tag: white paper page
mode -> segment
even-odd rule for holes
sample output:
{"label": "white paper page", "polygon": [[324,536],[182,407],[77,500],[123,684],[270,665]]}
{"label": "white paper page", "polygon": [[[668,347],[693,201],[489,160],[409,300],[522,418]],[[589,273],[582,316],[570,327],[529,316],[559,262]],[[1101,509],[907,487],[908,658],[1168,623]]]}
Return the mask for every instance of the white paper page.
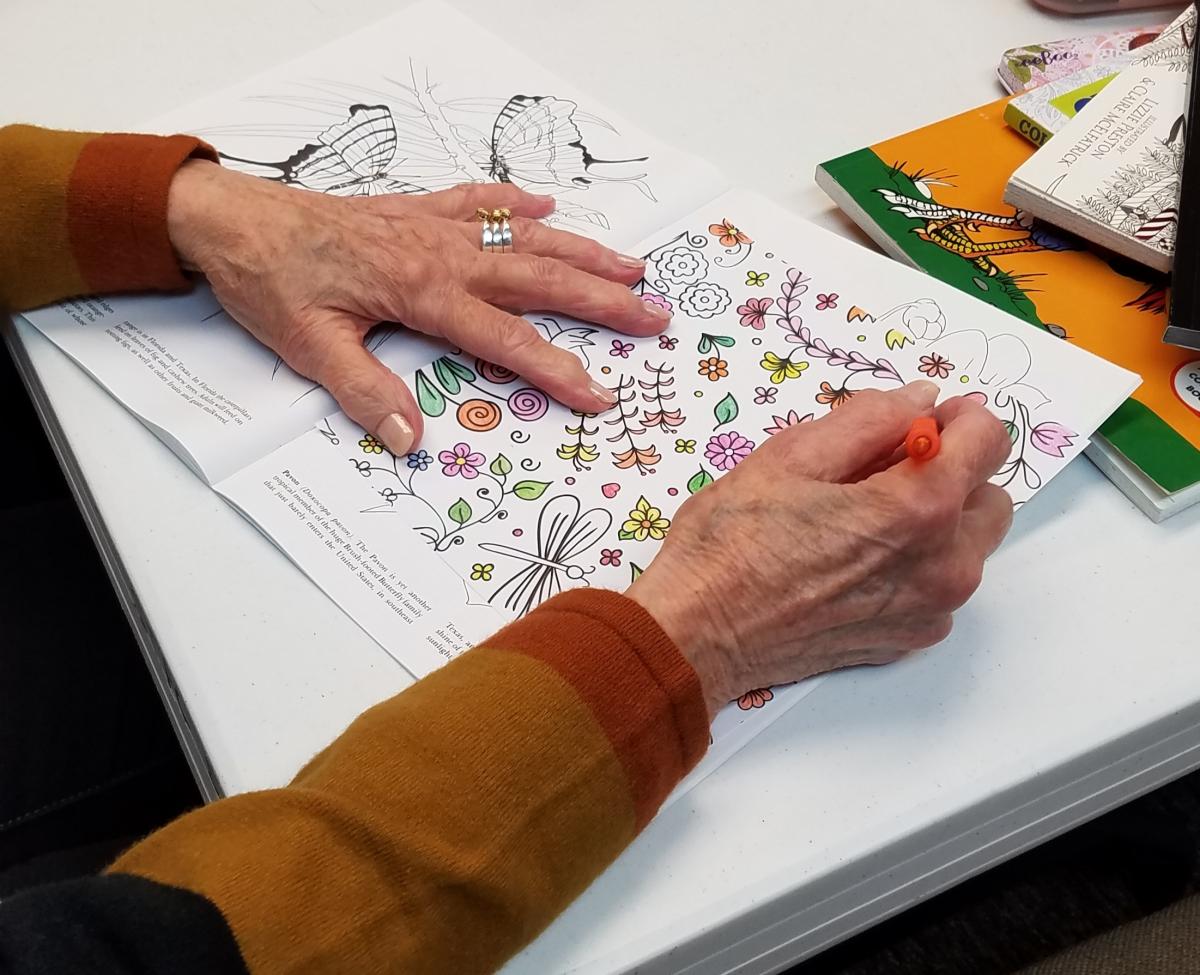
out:
{"label": "white paper page", "polygon": [[[507,180],[560,201],[551,222],[623,250],[728,186],[716,169],[697,158],[672,150],[442,3],[422,3],[257,77],[147,123],[149,131],[193,133],[205,138],[227,157],[225,165],[311,189],[345,195],[438,190],[463,182]],[[258,347],[224,314],[206,286],[187,296],[139,296],[70,303],[26,314],[29,320],[154,429],[212,483],[302,432],[335,407],[331,399]],[[431,347],[403,333],[376,338],[377,355],[402,375],[433,358]]]}
{"label": "white paper page", "polygon": [[[598,417],[572,414],[503,369],[460,355],[446,355],[411,378],[427,420],[421,449],[398,459],[340,414],[216,486],[407,669],[422,676],[505,619],[522,615],[558,591],[582,584],[622,590],[650,563],[682,500],[739,464],[753,447],[793,423],[810,422],[866,387],[891,388],[924,376],[940,383],[947,394],[975,394],[1011,426],[1014,452],[997,478],[1021,505],[1083,448],[1090,434],[1135,387],[1137,377],[918,273],[784,213],[754,194],[733,191],[647,241],[648,274],[638,288],[644,300],[670,303],[676,319],[665,336],[633,340],[564,318],[530,316],[547,335],[574,350],[597,378],[620,392],[620,406]],[[728,711],[716,755],[739,746],[780,706],[807,691],[751,691]]]}

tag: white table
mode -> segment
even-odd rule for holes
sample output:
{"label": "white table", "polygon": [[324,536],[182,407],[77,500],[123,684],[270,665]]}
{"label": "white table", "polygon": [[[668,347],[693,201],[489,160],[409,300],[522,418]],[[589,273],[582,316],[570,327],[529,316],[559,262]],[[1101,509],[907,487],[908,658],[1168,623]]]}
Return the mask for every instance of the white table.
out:
{"label": "white table", "polygon": [[[783,967],[1007,857],[1200,765],[1200,674],[1194,592],[1200,546],[1200,507],[1156,527],[1082,459],[1026,509],[947,645],[901,665],[838,675],[652,825],[615,867],[510,968],[509,972],[771,972]],[[1071,33],[1090,24],[1042,14],[1022,0],[933,0],[735,4],[681,0],[580,5],[544,0],[517,5],[459,0],[464,11],[678,146],[722,161],[735,182],[762,189],[784,205],[857,236],[811,183],[816,162],[996,97],[993,64],[1004,47]],[[208,795],[278,785],[364,707],[407,684],[406,675],[310,583],[62,355],[26,326],[8,333]],[[69,0],[10,0],[0,9],[2,121],[22,119],[65,127],[124,128],[392,11],[390,0],[217,0],[189,5],[140,0],[81,5]],[[570,37],[565,46],[541,49],[534,39],[557,30]],[[1154,21],[1145,15],[1091,19],[1091,25]]]}

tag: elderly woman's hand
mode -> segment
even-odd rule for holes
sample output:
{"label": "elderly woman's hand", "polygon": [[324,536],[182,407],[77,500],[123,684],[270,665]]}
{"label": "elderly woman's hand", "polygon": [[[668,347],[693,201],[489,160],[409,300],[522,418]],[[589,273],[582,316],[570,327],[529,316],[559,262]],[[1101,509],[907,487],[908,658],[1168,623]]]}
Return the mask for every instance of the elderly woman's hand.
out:
{"label": "elderly woman's hand", "polygon": [[943,640],[951,630],[951,615],[979,586],[985,561],[1009,529],[1013,507],[1007,493],[986,481],[1006,459],[1012,445],[1003,424],[982,407],[964,398],[952,399],[935,410],[943,428],[941,452],[935,459],[918,465],[897,450],[914,418],[932,413],[937,387],[921,381],[894,392],[865,391],[827,417],[778,433],[729,475],[700,491],[682,506],[660,553],[627,593],[652,613],[697,669],[711,712],[745,691],[851,665],[884,663]]}
{"label": "elderly woman's hand", "polygon": [[[551,345],[519,313],[532,310],[559,311],[634,335],[649,335],[666,328],[670,314],[633,296],[628,287],[642,276],[643,262],[618,254],[586,238],[545,227],[534,219],[552,213],[555,201],[505,185],[468,185],[429,195],[346,199],[296,190],[196,160],[183,166],[171,185],[168,215],[170,238],[185,265],[204,273],[223,306],[234,318],[298,372],[324,385],[351,419],[379,437],[394,454],[407,453],[422,433],[421,414],[407,386],[362,346],[367,331],[381,321],[399,321],[520,374],[570,407],[592,413],[612,405],[612,393],[591,380],[573,353]],[[516,253],[502,256],[481,253],[477,207],[511,209]]]}

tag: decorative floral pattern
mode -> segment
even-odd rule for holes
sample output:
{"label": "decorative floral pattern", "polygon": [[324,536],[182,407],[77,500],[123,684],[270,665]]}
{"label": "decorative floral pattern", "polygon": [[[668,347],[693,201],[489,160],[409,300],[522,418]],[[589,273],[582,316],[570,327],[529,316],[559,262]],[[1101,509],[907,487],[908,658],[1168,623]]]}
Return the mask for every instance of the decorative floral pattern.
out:
{"label": "decorative floral pattern", "polygon": [[674,448],[676,453],[687,454],[692,454],[695,452],[697,441],[693,439],[678,438],[675,442]]}
{"label": "decorative floral pattern", "polygon": [[770,276],[767,272],[748,271],[745,283],[747,286],[760,287],[764,287]]}
{"label": "decorative floral pattern", "polygon": [[747,692],[737,699],[737,704],[740,710],[745,711],[762,708],[767,703],[773,700],[773,691],[769,688],[759,688]]}
{"label": "decorative floral pattern", "polygon": [[687,246],[681,245],[658,253],[653,259],[652,266],[654,274],[665,282],[677,285],[688,284],[699,280],[705,276],[709,268],[709,262],[699,251]]}
{"label": "decorative floral pattern", "polygon": [[918,370],[931,378],[946,379],[956,367],[946,358],[936,353],[920,356]]}
{"label": "decorative floral pattern", "polygon": [[789,358],[783,358],[772,352],[767,352],[760,362],[760,367],[771,373],[771,382],[777,385],[788,379],[798,379],[809,366],[807,361],[794,362]]}
{"label": "decorative floral pattern", "polygon": [[678,338],[674,336],[660,335],[658,341],[659,349],[666,351],[672,351],[676,349],[678,342]]}
{"label": "decorative floral pattern", "polygon": [[823,381],[820,385],[820,391],[815,398],[817,402],[829,406],[831,410],[836,409],[846,403],[856,394],[857,390],[853,390],[845,386],[834,388],[830,383]]}
{"label": "decorative floral pattern", "polygon": [[671,521],[664,517],[660,509],[651,505],[643,495],[638,501],[634,509],[630,511],[627,519],[622,526],[621,537],[641,541],[649,539],[662,540],[670,527]]}
{"label": "decorative floral pattern", "polygon": [[722,471],[731,470],[743,461],[754,449],[754,443],[734,430],[713,435],[707,443],[705,453],[706,458],[712,466]]}
{"label": "decorative floral pattern", "polygon": [[384,449],[382,443],[373,436],[369,434],[364,434],[363,438],[358,441],[358,445],[362,449],[363,453],[370,454],[381,454]]}
{"label": "decorative floral pattern", "polygon": [[1049,456],[1060,458],[1064,457],[1064,451],[1072,446],[1078,434],[1068,429],[1060,423],[1047,421],[1039,423],[1031,429],[1029,435],[1031,445],[1039,451]]}
{"label": "decorative floral pattern", "polygon": [[823,311],[837,308],[837,302],[841,296],[836,293],[830,293],[828,294],[818,294],[816,308],[819,311]]}
{"label": "decorative floral pattern", "polygon": [[493,563],[473,563],[471,570],[470,577],[472,581],[490,581],[495,567]]}
{"label": "decorative floral pattern", "polygon": [[718,238],[719,243],[725,247],[733,247],[753,243],[752,239],[735,226],[727,218],[718,224],[711,224],[708,229],[710,234]]}
{"label": "decorative floral pattern", "polygon": [[758,330],[764,330],[766,325],[766,316],[775,301],[771,297],[764,298],[749,298],[736,309],[740,317],[740,325]]}
{"label": "decorative floral pattern", "polygon": [[484,455],[473,451],[466,443],[461,442],[454,445],[452,450],[439,452],[438,459],[443,465],[443,474],[447,476],[459,476],[469,480],[476,478],[485,460]]}
{"label": "decorative floral pattern", "polygon": [[407,455],[406,460],[406,464],[409,469],[417,471],[425,471],[433,464],[433,457],[427,451],[422,449]]}
{"label": "decorative floral pattern", "polygon": [[709,380],[714,382],[729,375],[727,361],[718,357],[714,356],[699,361],[698,370],[699,375],[706,377]]}
{"label": "decorative floral pattern", "polygon": [[773,387],[769,387],[757,386],[755,390],[754,402],[759,405],[770,404],[774,404],[778,393],[777,389]]}
{"label": "decorative floral pattern", "polygon": [[613,339],[611,345],[610,356],[627,359],[635,347],[633,343],[625,343],[618,339]]}
{"label": "decorative floral pattern", "polygon": [[731,295],[721,286],[709,281],[701,281],[687,286],[679,296],[680,309],[692,318],[709,319],[725,311],[732,302]]}
{"label": "decorative floral pattern", "polygon": [[601,549],[600,562],[601,565],[616,567],[620,567],[623,554],[622,549],[609,549],[605,548]]}
{"label": "decorative floral pattern", "polygon": [[789,411],[784,417],[776,416],[772,416],[773,424],[771,427],[764,428],[764,432],[771,436],[780,433],[789,427],[802,423],[811,421],[815,418],[813,413],[809,413],[801,417],[794,409]]}
{"label": "decorative floral pattern", "polygon": [[641,296],[642,301],[648,304],[656,306],[668,312],[673,311],[673,304],[669,299],[656,293],[646,293]]}

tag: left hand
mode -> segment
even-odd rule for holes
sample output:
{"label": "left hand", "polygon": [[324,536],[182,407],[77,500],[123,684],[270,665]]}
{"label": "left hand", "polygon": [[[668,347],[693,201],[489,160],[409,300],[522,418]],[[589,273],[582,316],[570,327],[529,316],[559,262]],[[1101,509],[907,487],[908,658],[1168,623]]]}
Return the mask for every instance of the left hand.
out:
{"label": "left hand", "polygon": [[[228,313],[298,372],[324,385],[351,419],[381,439],[394,454],[408,453],[422,435],[422,415],[405,383],[362,346],[366,333],[380,321],[394,321],[449,341],[468,352],[518,373],[568,406],[588,413],[607,409],[614,402],[611,392],[591,380],[579,359],[570,351],[550,345],[520,313],[535,310],[557,311],[642,337],[663,330],[671,317],[628,290],[643,274],[643,261],[618,254],[589,239],[546,227],[536,220],[554,211],[554,199],[524,192],[510,185],[470,184],[423,196],[335,197],[290,188],[197,160],[182,166],[171,185],[167,220],[172,242],[184,263],[203,272]],[[477,207],[511,209],[516,254],[481,253]]]}

